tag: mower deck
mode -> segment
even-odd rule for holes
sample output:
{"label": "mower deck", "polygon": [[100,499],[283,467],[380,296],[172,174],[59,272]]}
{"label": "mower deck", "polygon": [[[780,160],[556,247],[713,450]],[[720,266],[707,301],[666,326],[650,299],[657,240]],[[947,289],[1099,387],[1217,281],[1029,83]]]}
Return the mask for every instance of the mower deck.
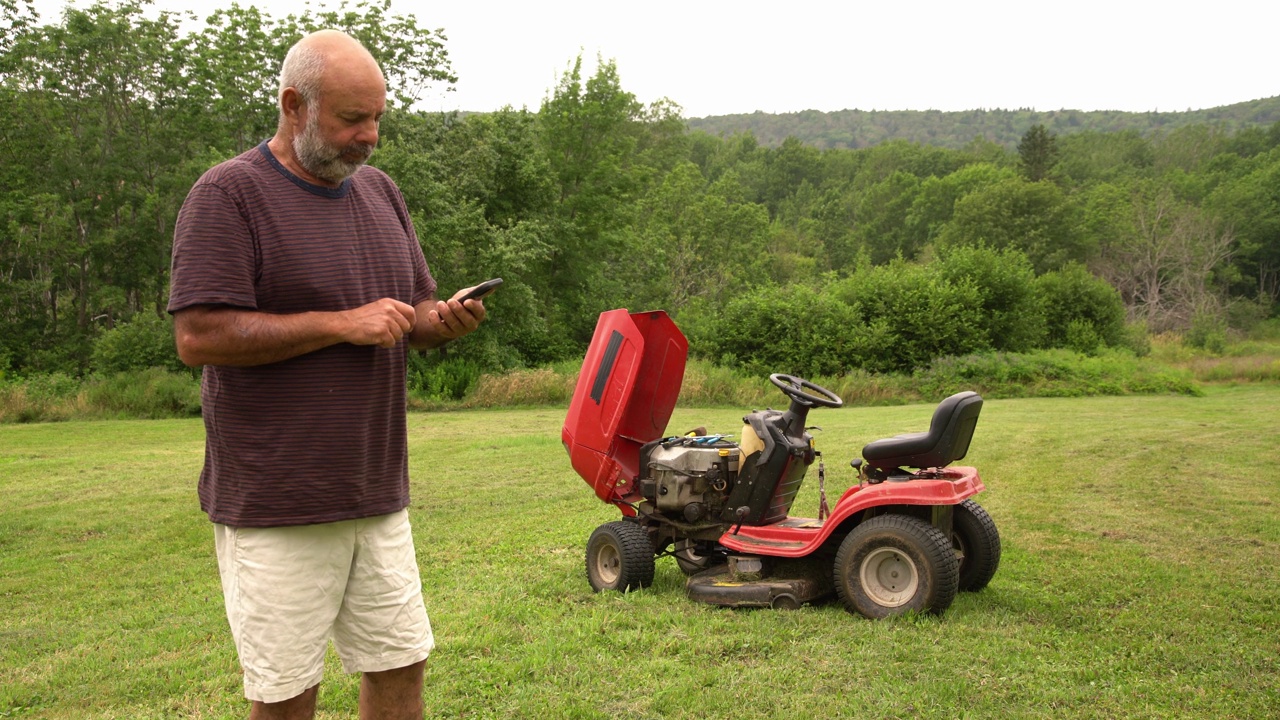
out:
{"label": "mower deck", "polygon": [[[829,568],[824,567],[825,563],[812,559],[791,561],[775,558],[746,558],[731,557],[729,564],[716,566],[688,578],[685,590],[691,599],[719,606],[739,608],[750,607],[784,609],[797,609],[804,604],[831,594],[833,590]],[[745,564],[753,562],[757,566],[743,570]]]}

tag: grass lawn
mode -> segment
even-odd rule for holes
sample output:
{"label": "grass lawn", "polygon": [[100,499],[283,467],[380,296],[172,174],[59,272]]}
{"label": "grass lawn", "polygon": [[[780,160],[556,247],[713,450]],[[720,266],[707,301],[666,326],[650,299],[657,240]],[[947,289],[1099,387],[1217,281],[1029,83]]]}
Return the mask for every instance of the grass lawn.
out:
{"label": "grass lawn", "polygon": [[[978,466],[989,489],[977,497],[1000,527],[1005,551],[999,572],[986,591],[961,595],[944,616],[872,622],[849,614],[835,601],[791,611],[721,609],[688,601],[674,560],[660,560],[653,587],[628,595],[593,595],[584,576],[584,544],[596,525],[619,517],[572,472],[558,438],[563,409],[473,411],[410,415],[414,535],[438,646],[426,668],[429,718],[1280,718],[1280,385],[1209,388],[1205,397],[1115,397],[987,401],[966,463]],[[203,429],[198,420],[0,425],[0,718],[233,718],[246,716],[237,663],[225,623],[209,522],[197,508],[194,487],[202,459]],[[814,410],[832,503],[853,479],[847,461],[869,440],[927,427],[931,406]],[[332,652],[320,699],[320,718],[353,718],[358,680],[342,675]],[[745,408],[676,411],[672,432],[703,424],[714,432],[737,433]],[[812,473],[792,512],[816,516],[817,474]]]}

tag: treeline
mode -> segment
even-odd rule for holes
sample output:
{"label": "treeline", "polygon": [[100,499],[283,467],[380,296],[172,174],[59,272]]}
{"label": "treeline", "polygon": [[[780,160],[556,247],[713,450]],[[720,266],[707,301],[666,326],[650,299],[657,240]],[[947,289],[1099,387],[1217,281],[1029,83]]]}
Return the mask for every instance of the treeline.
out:
{"label": "treeline", "polygon": [[678,107],[667,100],[645,105],[624,89],[614,64],[603,60],[587,74],[579,57],[537,111],[511,109],[465,116],[406,111],[425,86],[454,83],[443,33],[369,3],[278,19],[234,4],[185,34],[176,14],[148,14],[134,1],[68,10],[58,23],[40,24],[23,0],[0,0],[7,20],[0,22],[0,275],[0,373],[99,373],[175,362],[164,312],[173,221],[190,185],[208,166],[252,147],[275,131],[275,71],[292,40],[317,27],[341,27],[363,41],[383,64],[395,101],[373,161],[398,181],[443,294],[495,275],[507,281],[490,299],[487,329],[413,364],[410,381],[437,394],[457,396],[481,371],[534,366],[579,356],[601,311],[617,307],[669,309],[690,336],[696,353],[717,362],[772,371],[824,373],[911,369],[941,356],[992,350],[1140,345],[1144,332],[1197,329],[1210,335],[1268,317],[1280,292],[1280,125],[1234,131],[1200,123],[1151,137],[1136,131],[1061,133],[1033,124],[1012,150],[983,140],[958,149],[895,139],[862,149],[819,149],[792,138],[769,148],[748,133],[726,137],[690,130]]}
{"label": "treeline", "polygon": [[1114,133],[1132,131],[1151,138],[1192,125],[1209,125],[1223,133],[1264,130],[1280,120],[1280,95],[1213,108],[1178,112],[1085,111],[1068,109],[1041,111],[1028,108],[949,111],[844,110],[828,112],[809,110],[792,113],[756,113],[690,118],[689,128],[722,137],[748,132],[766,147],[776,147],[789,137],[820,149],[853,149],[869,147],[894,139],[961,150],[976,142],[990,142],[1012,150],[1031,127],[1041,125],[1057,135],[1084,132]]}

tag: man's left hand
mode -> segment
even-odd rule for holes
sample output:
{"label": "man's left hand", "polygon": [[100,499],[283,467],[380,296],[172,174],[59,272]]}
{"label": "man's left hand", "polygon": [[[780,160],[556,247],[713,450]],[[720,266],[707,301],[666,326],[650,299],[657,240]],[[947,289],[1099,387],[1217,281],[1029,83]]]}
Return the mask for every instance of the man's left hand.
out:
{"label": "man's left hand", "polygon": [[473,332],[486,317],[486,310],[482,300],[477,299],[460,301],[472,288],[468,287],[459,290],[448,300],[429,300],[417,305],[417,322],[410,338],[412,346],[422,349],[435,347]]}

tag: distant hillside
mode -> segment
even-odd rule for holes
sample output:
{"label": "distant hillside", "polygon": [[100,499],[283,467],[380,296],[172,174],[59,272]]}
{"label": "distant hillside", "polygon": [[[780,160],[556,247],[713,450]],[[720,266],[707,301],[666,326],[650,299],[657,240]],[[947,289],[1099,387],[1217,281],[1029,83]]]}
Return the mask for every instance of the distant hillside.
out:
{"label": "distant hillside", "polygon": [[861,148],[896,139],[951,148],[962,148],[978,136],[1013,149],[1031,126],[1041,124],[1056,135],[1091,130],[1105,132],[1136,130],[1143,134],[1199,123],[1217,124],[1230,132],[1255,125],[1265,127],[1280,121],[1280,96],[1209,109],[1181,112],[1140,112],[1059,110],[1055,111],[1015,110],[973,110],[956,112],[928,111],[877,111],[847,110],[826,113],[814,110],[782,114],[756,113],[694,118],[687,121],[689,128],[720,136],[750,131],[762,145],[774,147],[791,136],[818,148]]}

